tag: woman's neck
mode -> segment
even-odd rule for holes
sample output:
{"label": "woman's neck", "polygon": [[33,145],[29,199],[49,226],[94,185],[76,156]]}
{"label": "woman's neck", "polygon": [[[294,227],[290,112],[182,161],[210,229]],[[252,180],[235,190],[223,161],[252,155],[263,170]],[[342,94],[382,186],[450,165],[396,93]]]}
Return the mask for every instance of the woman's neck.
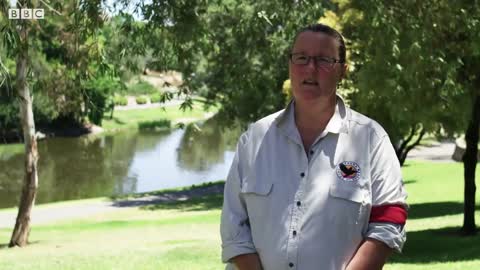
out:
{"label": "woman's neck", "polygon": [[324,100],[320,100],[310,103],[295,102],[295,122],[298,130],[302,139],[305,149],[308,150],[317,137],[323,132],[332,116],[334,115],[336,103],[336,96],[333,96],[333,98],[326,99]]}

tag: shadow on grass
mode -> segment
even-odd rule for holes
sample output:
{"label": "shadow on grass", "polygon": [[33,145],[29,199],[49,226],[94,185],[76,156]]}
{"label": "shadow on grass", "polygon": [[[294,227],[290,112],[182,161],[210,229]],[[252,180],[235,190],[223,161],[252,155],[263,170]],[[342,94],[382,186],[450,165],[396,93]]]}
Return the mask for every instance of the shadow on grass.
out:
{"label": "shadow on grass", "polygon": [[221,209],[223,202],[223,194],[218,194],[214,195],[209,195],[201,197],[197,197],[193,198],[183,201],[175,201],[158,204],[149,205],[141,206],[140,209],[147,210],[164,210],[173,209],[183,211],[197,211],[210,210]]}
{"label": "shadow on grass", "polygon": [[125,125],[127,123],[123,121],[122,121],[118,118],[117,117],[113,117],[113,121],[117,124],[121,125]]}
{"label": "shadow on grass", "polygon": [[413,184],[411,183],[415,183],[418,181],[414,179],[411,179],[403,181],[404,185]]}
{"label": "shadow on grass", "polygon": [[407,234],[407,241],[403,250],[403,254],[394,254],[389,261],[393,263],[424,263],[445,262],[466,261],[480,259],[480,235],[472,236],[461,236],[459,227],[446,227],[446,228],[409,232]]}
{"label": "shadow on grass", "polygon": [[[428,203],[414,204],[410,205],[408,216],[409,219],[415,219],[436,217],[441,216],[461,214],[463,213],[464,207],[463,203],[459,202],[436,202],[432,203]],[[476,205],[476,210],[480,210],[480,206]]]}
{"label": "shadow on grass", "polygon": [[197,186],[193,186],[181,189],[137,194],[127,197],[112,197],[113,205],[119,207],[139,207],[144,210],[155,210],[174,209],[184,211],[196,211],[218,209],[222,208],[223,199],[224,181],[219,182],[207,183]]}

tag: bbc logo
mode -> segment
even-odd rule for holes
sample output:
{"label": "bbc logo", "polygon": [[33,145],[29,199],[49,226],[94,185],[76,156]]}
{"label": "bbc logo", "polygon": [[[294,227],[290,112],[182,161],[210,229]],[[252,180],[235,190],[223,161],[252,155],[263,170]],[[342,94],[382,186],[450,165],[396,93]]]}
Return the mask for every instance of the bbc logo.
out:
{"label": "bbc logo", "polygon": [[8,16],[9,14],[9,19],[44,19],[44,9],[29,9],[23,8],[25,9],[9,9]]}

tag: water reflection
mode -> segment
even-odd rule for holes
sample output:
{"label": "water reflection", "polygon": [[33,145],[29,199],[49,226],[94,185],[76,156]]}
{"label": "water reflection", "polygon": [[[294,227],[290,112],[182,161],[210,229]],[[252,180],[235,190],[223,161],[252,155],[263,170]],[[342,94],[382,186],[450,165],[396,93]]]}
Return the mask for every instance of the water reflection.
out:
{"label": "water reflection", "polygon": [[184,136],[181,141],[178,156],[178,166],[186,170],[199,171],[206,171],[210,170],[212,166],[218,163],[224,162],[224,153],[226,150],[234,152],[236,141],[241,130],[237,127],[227,129],[219,125],[216,118],[209,118],[203,125],[199,126],[195,124],[191,124],[186,127]]}
{"label": "water reflection", "polygon": [[[221,130],[214,119],[210,119],[198,127],[187,126],[185,130],[179,130],[159,132],[122,133],[104,136],[88,136],[77,138],[55,138],[39,142],[39,187],[37,202],[41,203],[140,192],[191,185],[225,178],[232,160],[235,143],[240,133],[239,129]],[[0,156],[0,208],[16,206],[19,198],[23,179],[24,156],[21,150],[4,154]]]}

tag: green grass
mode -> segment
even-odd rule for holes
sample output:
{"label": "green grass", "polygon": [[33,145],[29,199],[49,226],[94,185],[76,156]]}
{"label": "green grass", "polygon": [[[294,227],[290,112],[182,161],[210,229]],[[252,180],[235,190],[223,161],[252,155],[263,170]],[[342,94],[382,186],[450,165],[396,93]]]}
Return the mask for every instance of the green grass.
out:
{"label": "green grass", "polygon": [[[0,269],[36,269],[40,270],[71,269],[136,269],[221,269],[220,252],[219,222],[222,199],[221,195],[212,195],[199,198],[159,205],[149,205],[136,208],[122,208],[117,211],[82,219],[42,225],[33,227],[30,238],[32,244],[22,249],[0,249]],[[480,270],[480,236],[464,237],[458,235],[458,230],[462,223],[463,173],[462,163],[448,163],[409,162],[403,169],[406,189],[409,193],[410,217],[407,223],[408,239],[402,255],[394,255],[383,269],[388,270],[418,270],[422,269],[443,270]],[[11,230],[0,229],[0,245],[8,242]],[[159,193],[136,195],[129,198],[136,198]],[[168,192],[184,191],[189,189],[175,189]],[[477,224],[480,220],[480,216],[477,212]],[[222,184],[214,183],[202,187]],[[480,197],[477,191],[477,203]]]}
{"label": "green grass", "polygon": [[[142,126],[148,126],[152,123],[158,123],[156,125],[161,122],[163,126],[165,121],[180,122],[187,120],[198,120],[203,119],[208,111],[205,111],[202,102],[194,101],[192,110],[188,109],[184,111],[180,110],[180,105],[171,106],[167,106],[164,108],[154,108],[138,109],[115,111],[112,120],[107,117],[103,118],[102,126],[106,131],[125,130],[129,130],[142,128]],[[209,112],[215,112],[217,108],[211,108]]]}
{"label": "green grass", "polygon": [[19,143],[14,143],[16,144],[0,144],[0,160],[5,159],[7,159],[14,155],[21,153],[23,153],[25,150],[24,145]]}
{"label": "green grass", "polygon": [[[385,270],[406,270],[427,269],[450,270],[454,269],[469,270],[480,270],[480,235],[473,237],[463,237],[458,233],[463,220],[463,165],[459,163],[408,162],[403,169],[403,173],[406,188],[409,194],[408,201],[410,206],[409,219],[406,226],[407,232],[407,240],[402,255],[395,254],[391,259]],[[478,224],[480,217],[478,202],[480,202],[480,192],[476,193],[477,208],[476,219]],[[480,179],[480,170],[477,170],[477,179]]]}

